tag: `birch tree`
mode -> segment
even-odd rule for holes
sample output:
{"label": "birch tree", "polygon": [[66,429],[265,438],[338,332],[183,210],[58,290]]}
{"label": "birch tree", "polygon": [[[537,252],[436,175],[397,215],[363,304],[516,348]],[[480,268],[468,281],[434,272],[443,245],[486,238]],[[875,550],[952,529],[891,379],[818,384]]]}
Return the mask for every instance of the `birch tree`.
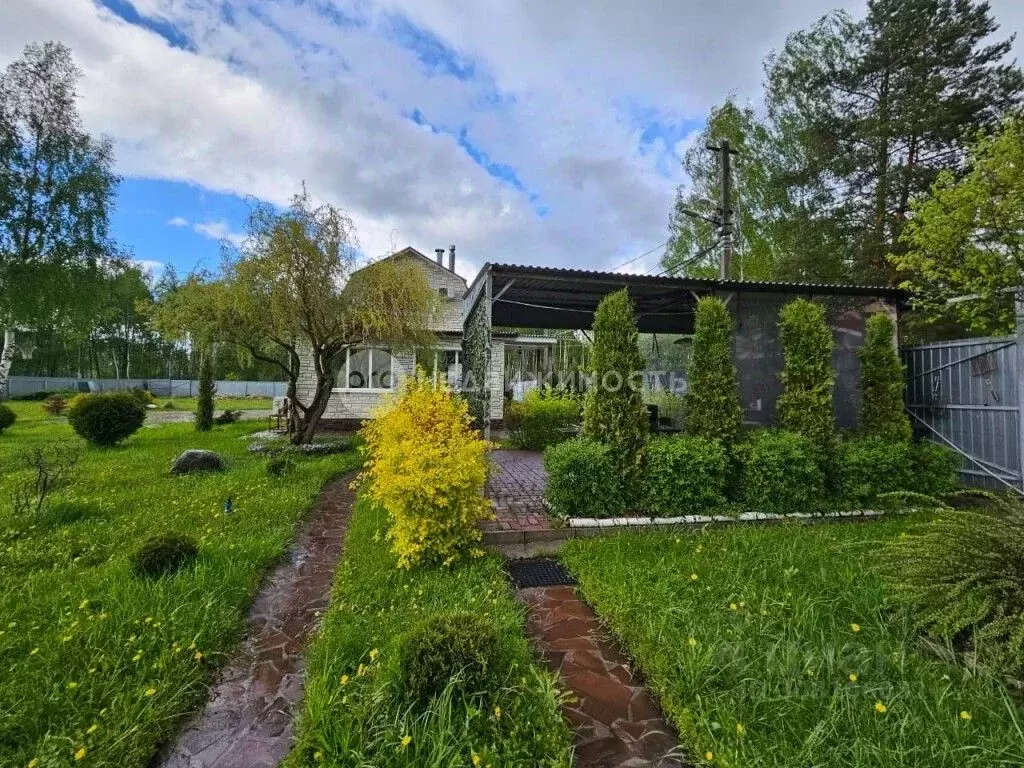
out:
{"label": "birch tree", "polygon": [[17,330],[30,329],[43,323],[55,328],[83,315],[82,309],[94,302],[97,292],[92,288],[102,280],[102,264],[109,251],[108,218],[117,179],[112,170],[112,145],[109,139],[94,140],[83,128],[76,107],[79,73],[67,47],[57,42],[27,45],[21,57],[10,64],[0,76],[0,324],[4,329],[4,343],[0,358],[0,392],[4,392],[17,348]]}

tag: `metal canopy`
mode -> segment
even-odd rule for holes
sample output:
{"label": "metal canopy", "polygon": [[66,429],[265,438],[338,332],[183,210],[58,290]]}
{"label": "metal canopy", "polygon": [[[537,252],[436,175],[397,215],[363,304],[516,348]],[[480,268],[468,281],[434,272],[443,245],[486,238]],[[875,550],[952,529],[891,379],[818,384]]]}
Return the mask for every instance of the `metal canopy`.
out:
{"label": "metal canopy", "polygon": [[639,332],[692,334],[694,305],[702,295],[742,293],[777,293],[807,296],[857,296],[903,301],[908,295],[902,290],[877,286],[837,285],[686,278],[624,274],[581,270],[499,264],[486,264],[469,290],[470,305],[475,303],[489,279],[491,284],[492,310],[491,325],[543,329],[590,329],[598,303],[607,295],[626,287],[636,307]]}

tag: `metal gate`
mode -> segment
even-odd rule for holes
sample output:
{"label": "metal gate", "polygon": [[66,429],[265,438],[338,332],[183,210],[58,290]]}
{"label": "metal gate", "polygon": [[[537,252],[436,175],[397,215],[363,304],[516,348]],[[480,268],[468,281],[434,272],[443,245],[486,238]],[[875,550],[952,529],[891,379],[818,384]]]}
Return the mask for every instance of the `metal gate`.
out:
{"label": "metal gate", "polygon": [[962,478],[965,484],[1024,493],[1022,478],[1022,430],[1020,364],[1017,336],[1008,336],[933,343],[901,349],[907,373],[907,405],[916,433],[927,439],[950,446],[963,457]]}

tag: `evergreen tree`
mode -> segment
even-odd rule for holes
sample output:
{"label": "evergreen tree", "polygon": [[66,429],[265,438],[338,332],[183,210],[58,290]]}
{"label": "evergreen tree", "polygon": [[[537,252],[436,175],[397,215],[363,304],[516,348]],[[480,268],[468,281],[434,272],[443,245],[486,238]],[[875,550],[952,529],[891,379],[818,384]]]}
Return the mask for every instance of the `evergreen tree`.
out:
{"label": "evergreen tree", "polygon": [[784,356],[784,367],[780,377],[785,389],[776,402],[777,420],[781,428],[804,435],[828,454],[834,442],[833,390],[835,375],[831,362],[834,343],[831,331],[827,323],[824,308],[820,305],[805,299],[798,299],[785,305],[780,314],[780,339]]}
{"label": "evergreen tree", "polygon": [[904,368],[894,347],[895,325],[888,315],[880,313],[868,318],[864,343],[858,352],[861,363],[861,408],[860,429],[864,435],[891,440],[908,440],[913,436],[909,418],[904,409]]}
{"label": "evergreen tree", "polygon": [[205,432],[212,430],[214,414],[214,399],[216,386],[214,377],[213,358],[213,348],[205,348],[201,353],[198,388],[198,400],[195,418],[195,427],[197,431]]}
{"label": "evergreen tree", "polygon": [[732,321],[725,303],[717,297],[704,297],[697,303],[693,349],[687,371],[689,388],[685,396],[685,429],[688,434],[717,439],[728,445],[735,441],[742,425],[743,415],[739,397],[737,373],[733,363],[731,345]]}
{"label": "evergreen tree", "polygon": [[[825,227],[837,249],[817,256],[834,263],[820,266],[825,271],[835,271],[835,260],[855,278],[892,278],[884,259],[889,251],[901,251],[900,237],[912,203],[926,194],[942,168],[957,168],[971,135],[991,128],[1020,101],[1024,88],[1024,76],[1014,64],[1003,62],[1011,48],[1012,38],[990,43],[998,28],[986,3],[969,0],[871,0],[866,18],[856,21],[842,11],[825,16],[810,29],[791,35],[782,51],[767,60],[767,105],[773,129],[799,140],[790,151],[789,198],[808,210],[807,222]],[[818,276],[818,268],[809,262],[807,276]]]}
{"label": "evergreen tree", "polygon": [[624,477],[629,477],[638,467],[649,433],[649,418],[637,377],[642,372],[644,364],[638,345],[638,334],[633,303],[624,289],[607,296],[601,301],[595,314],[593,327],[594,339],[591,361],[592,382],[585,395],[582,431],[583,436],[610,445],[619,455]]}

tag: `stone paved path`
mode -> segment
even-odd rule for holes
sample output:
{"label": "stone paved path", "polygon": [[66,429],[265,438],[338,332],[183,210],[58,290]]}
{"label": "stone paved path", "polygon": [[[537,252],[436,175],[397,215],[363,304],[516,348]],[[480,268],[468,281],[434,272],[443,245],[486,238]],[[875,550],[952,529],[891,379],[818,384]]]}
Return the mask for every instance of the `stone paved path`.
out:
{"label": "stone paved path", "polygon": [[335,569],[342,552],[354,495],[349,489],[352,474],[326,485],[292,548],[289,558],[268,575],[247,615],[247,638],[237,655],[222,672],[204,710],[193,717],[157,765],[168,768],[270,768],[277,765],[292,747],[293,716],[302,696],[302,652],[321,612],[327,608]]}
{"label": "stone paved path", "polygon": [[543,455],[539,452],[515,450],[495,450],[488,454],[491,461],[491,467],[485,491],[491,500],[498,519],[484,524],[485,529],[508,530],[546,530],[550,529],[543,498],[547,483],[547,476],[543,466]]}
{"label": "stone paved path", "polygon": [[632,670],[627,659],[617,648],[592,611],[577,595],[573,586],[523,588],[516,594],[528,609],[527,629],[548,668],[558,673],[565,686],[575,694],[577,701],[565,704],[564,713],[575,734],[576,768],[638,768],[642,766],[664,768],[684,766],[677,752],[677,736],[637,673]]}

